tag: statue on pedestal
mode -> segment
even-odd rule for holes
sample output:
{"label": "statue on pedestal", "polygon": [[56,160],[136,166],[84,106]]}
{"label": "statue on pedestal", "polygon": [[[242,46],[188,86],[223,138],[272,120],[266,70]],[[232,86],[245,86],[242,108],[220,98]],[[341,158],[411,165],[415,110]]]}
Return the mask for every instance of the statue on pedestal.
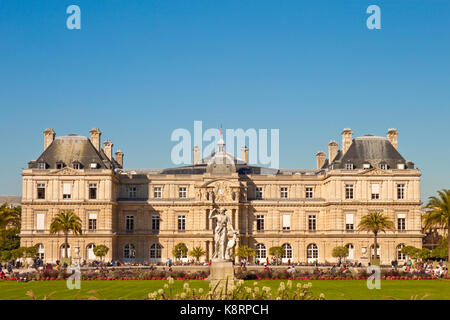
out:
{"label": "statue on pedestal", "polygon": [[[224,208],[220,209],[215,209],[211,211],[209,215],[209,219],[216,219],[216,226],[214,230],[214,251],[212,257],[212,261],[228,261],[232,260],[232,250],[236,244],[236,239],[237,233],[234,229],[231,222],[230,218],[225,213],[227,209]],[[228,238],[228,234],[229,228],[233,233],[233,239],[229,241]]]}

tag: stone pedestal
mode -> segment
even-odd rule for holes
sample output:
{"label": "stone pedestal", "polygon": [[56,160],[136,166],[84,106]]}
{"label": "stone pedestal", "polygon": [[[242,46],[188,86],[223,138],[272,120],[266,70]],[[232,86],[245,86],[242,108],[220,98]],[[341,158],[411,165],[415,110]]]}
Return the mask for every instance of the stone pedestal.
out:
{"label": "stone pedestal", "polygon": [[215,261],[213,260],[210,267],[210,274],[207,280],[211,282],[213,290],[216,286],[219,281],[219,284],[216,290],[220,290],[220,288],[224,288],[228,279],[228,288],[234,284],[234,269],[232,261]]}

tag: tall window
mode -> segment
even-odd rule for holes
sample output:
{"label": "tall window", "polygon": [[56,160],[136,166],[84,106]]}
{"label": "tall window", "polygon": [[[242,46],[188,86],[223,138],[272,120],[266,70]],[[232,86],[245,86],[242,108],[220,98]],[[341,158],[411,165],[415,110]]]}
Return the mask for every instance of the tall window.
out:
{"label": "tall window", "polygon": [[37,257],[41,260],[43,260],[45,256],[45,254],[44,245],[42,244],[38,244],[37,246],[36,244],[37,250]]}
{"label": "tall window", "polygon": [[313,262],[317,260],[318,260],[319,255],[318,254],[318,248],[316,244],[311,244],[307,246],[307,259],[309,263]]}
{"label": "tall window", "polygon": [[284,251],[282,258],[287,259],[292,259],[292,248],[290,244],[288,243],[284,244],[283,243],[282,247]]}
{"label": "tall window", "polygon": [[180,187],[179,190],[179,198],[187,198],[187,188],[185,187]]}
{"label": "tall window", "polygon": [[159,243],[157,244],[152,244],[150,248],[150,259],[161,259],[162,255],[162,247]]}
{"label": "tall window", "polygon": [[288,198],[288,188],[286,187],[281,187],[280,190],[280,197],[283,198]]}
{"label": "tall window", "polygon": [[63,183],[63,199],[71,199],[71,183]]}
{"label": "tall window", "polygon": [[406,246],[403,244],[401,244],[397,246],[397,260],[405,260],[406,258],[406,256],[402,253],[402,249]]}
{"label": "tall window", "polygon": [[162,188],[160,187],[154,187],[154,198],[162,198]]}
{"label": "tall window", "polygon": [[133,231],[134,229],[134,216],[132,215],[127,215],[126,218],[126,230],[129,231]]}
{"label": "tall window", "polygon": [[124,259],[135,259],[136,255],[136,253],[135,246],[132,244],[126,244],[124,247],[124,251],[123,253]]}
{"label": "tall window", "polygon": [[263,188],[261,187],[256,187],[256,199],[257,199],[261,200],[263,197]]}
{"label": "tall window", "polygon": [[282,229],[285,231],[287,231],[291,229],[291,215],[289,214],[283,214],[282,217]]}
{"label": "tall window", "polygon": [[405,199],[405,184],[397,184],[397,198],[398,200],[402,200]]}
{"label": "tall window", "polygon": [[89,213],[88,226],[89,231],[93,231],[97,229],[97,213]]}
{"label": "tall window", "polygon": [[256,217],[257,231],[261,231],[264,230],[264,215],[257,215]]}
{"label": "tall window", "polygon": [[[380,259],[380,247],[378,243],[377,245],[377,255],[376,259]],[[371,257],[374,258],[375,258],[374,255],[375,254],[374,251],[374,246],[372,243],[371,248]]]}
{"label": "tall window", "polygon": [[345,198],[348,199],[353,199],[354,197],[354,185],[352,184],[346,184],[345,187]]}
{"label": "tall window", "polygon": [[178,231],[182,231],[186,230],[186,216],[184,215],[179,215],[178,218]]}
{"label": "tall window", "polygon": [[92,243],[87,246],[87,256],[88,260],[96,260],[96,257],[94,252],[95,244]]}
{"label": "tall window", "polygon": [[385,170],[389,169],[388,168],[388,165],[386,164],[380,164],[380,169]]}
{"label": "tall window", "polygon": [[348,250],[348,254],[347,258],[351,260],[355,259],[354,258],[354,248],[353,244],[347,244],[346,247]]}
{"label": "tall window", "polygon": [[60,247],[61,253],[61,258],[70,258],[71,257],[71,253],[70,249],[71,249],[70,245],[67,245],[67,257],[66,256],[65,248],[66,244],[64,244]]}
{"label": "tall window", "polygon": [[96,183],[93,183],[89,184],[89,199],[97,199],[97,185]]}
{"label": "tall window", "polygon": [[37,199],[45,199],[45,197],[46,185],[43,183],[39,183],[41,184],[37,184]]}
{"label": "tall window", "polygon": [[346,230],[349,231],[354,230],[354,219],[353,221],[354,215],[352,214],[346,214]]}
{"label": "tall window", "polygon": [[309,231],[315,231],[316,229],[316,215],[309,215],[308,218],[308,227]]}
{"label": "tall window", "polygon": [[397,219],[397,226],[399,231],[403,231],[406,230],[406,214],[398,214]]}
{"label": "tall window", "polygon": [[152,230],[160,230],[160,215],[152,215]]}
{"label": "tall window", "polygon": [[309,198],[313,198],[314,197],[313,188],[311,187],[306,187],[305,192],[305,197],[309,199]]}
{"label": "tall window", "polygon": [[371,199],[373,200],[380,199],[380,185],[378,184],[372,184],[371,187]]}
{"label": "tall window", "polygon": [[265,259],[267,256],[266,246],[265,245],[260,243],[256,245],[256,258],[259,259]]}
{"label": "tall window", "polygon": [[137,187],[135,186],[131,186],[128,188],[128,192],[129,198],[134,199],[137,197]]}

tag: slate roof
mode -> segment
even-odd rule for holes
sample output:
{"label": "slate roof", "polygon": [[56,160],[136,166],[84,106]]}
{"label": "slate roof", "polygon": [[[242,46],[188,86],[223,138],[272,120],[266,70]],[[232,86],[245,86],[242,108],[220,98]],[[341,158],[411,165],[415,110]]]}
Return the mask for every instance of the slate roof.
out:
{"label": "slate roof", "polygon": [[109,169],[120,168],[120,166],[114,159],[110,160],[106,155],[102,149],[98,151],[87,137],[75,135],[70,135],[66,136],[56,137],[55,139],[50,145],[39,157],[36,161],[29,162],[29,168],[39,168],[39,163],[46,162],[46,169],[56,169],[58,163],[62,162],[67,167],[72,167],[73,162],[77,162],[81,165],[80,169],[91,169],[90,164],[94,162],[98,164],[97,169]]}
{"label": "slate roof", "polygon": [[[331,164],[334,169],[344,169],[346,163],[352,163],[355,169],[362,169],[365,162],[368,163],[373,167],[378,167],[382,164],[387,164],[388,169],[396,169],[399,163],[404,164],[408,168],[413,168],[413,162],[407,162],[395,148],[387,138],[370,135],[365,135],[365,136],[354,138],[349,148],[345,154],[340,149],[336,157]],[[328,158],[323,167],[328,167],[330,166]]]}

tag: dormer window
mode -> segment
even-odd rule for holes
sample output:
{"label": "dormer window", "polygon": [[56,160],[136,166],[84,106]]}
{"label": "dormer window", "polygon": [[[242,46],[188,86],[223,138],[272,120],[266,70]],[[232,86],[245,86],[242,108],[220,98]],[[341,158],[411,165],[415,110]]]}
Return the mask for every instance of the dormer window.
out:
{"label": "dormer window", "polygon": [[61,169],[65,167],[65,164],[61,161],[57,161],[56,163],[56,167],[57,169]]}
{"label": "dormer window", "polygon": [[397,169],[401,169],[401,170],[405,169],[405,164],[403,163],[398,163],[397,165]]}
{"label": "dormer window", "polygon": [[98,163],[94,162],[90,163],[90,168],[93,169],[97,169],[98,167]]}
{"label": "dormer window", "polygon": [[72,164],[72,168],[76,170],[82,169],[81,168],[81,163],[77,161],[74,161]]}
{"label": "dormer window", "polygon": [[366,169],[370,169],[371,166],[370,163],[367,162],[363,164],[363,168]]}
{"label": "dormer window", "polygon": [[38,167],[40,169],[46,169],[47,166],[45,162],[39,162]]}
{"label": "dormer window", "polygon": [[380,169],[385,170],[389,169],[388,168],[388,165],[385,163],[383,163],[379,165]]}
{"label": "dormer window", "polygon": [[348,170],[353,170],[354,168],[354,167],[353,163],[346,163],[345,165],[345,169]]}

